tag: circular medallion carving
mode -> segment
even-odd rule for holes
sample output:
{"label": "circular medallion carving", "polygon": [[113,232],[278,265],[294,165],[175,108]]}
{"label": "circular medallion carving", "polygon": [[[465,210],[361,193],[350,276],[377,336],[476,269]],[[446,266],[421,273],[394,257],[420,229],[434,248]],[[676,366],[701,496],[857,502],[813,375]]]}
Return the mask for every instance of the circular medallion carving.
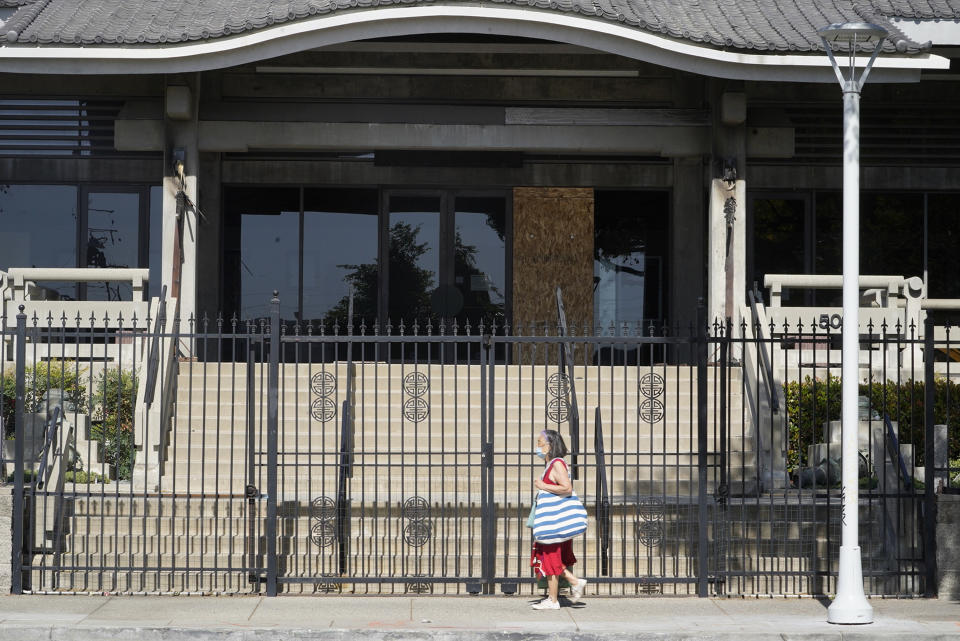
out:
{"label": "circular medallion carving", "polygon": [[337,414],[337,406],[333,399],[327,397],[323,397],[314,400],[311,406],[311,415],[314,420],[325,422],[334,420]]}
{"label": "circular medallion carving", "polygon": [[418,496],[414,496],[405,501],[401,510],[402,518],[412,521],[427,521],[430,517],[430,506],[425,498]]}
{"label": "circular medallion carving", "polygon": [[645,496],[638,499],[637,512],[639,517],[644,520],[662,520],[664,515],[664,502],[662,498],[653,496]]}
{"label": "circular medallion carving", "polygon": [[325,397],[331,396],[336,392],[337,382],[336,376],[329,372],[318,372],[311,377],[311,387],[314,393],[320,396]]}
{"label": "circular medallion carving", "polygon": [[319,547],[327,547],[334,543],[336,539],[336,526],[334,521],[319,521],[312,524],[310,538],[311,542]]}
{"label": "circular medallion carving", "polygon": [[662,402],[656,399],[646,399],[640,404],[639,409],[640,417],[644,422],[655,423],[663,419],[664,413],[664,407]]}
{"label": "circular medallion carving", "polygon": [[423,372],[411,372],[406,375],[403,380],[403,388],[406,393],[416,398],[422,397],[429,389],[429,379]]}
{"label": "circular medallion carving", "polygon": [[403,407],[403,415],[409,422],[417,423],[421,422],[427,418],[429,414],[429,404],[422,398],[416,397],[411,398],[404,402]]}
{"label": "circular medallion carving", "polygon": [[566,399],[560,398],[555,398],[548,402],[547,411],[547,416],[549,420],[556,423],[560,423],[566,421],[569,415],[567,402]]}
{"label": "circular medallion carving", "polygon": [[320,547],[326,547],[332,544],[336,539],[336,520],[337,510],[335,501],[327,496],[321,496],[313,499],[311,503],[311,516],[313,520],[311,527],[310,538],[311,542]]}
{"label": "circular medallion carving", "polygon": [[659,546],[663,540],[663,529],[661,521],[642,521],[637,524],[637,535],[638,539],[644,546],[649,547]]}
{"label": "circular medallion carving", "polygon": [[563,373],[554,373],[549,376],[547,380],[547,390],[553,398],[564,397],[569,393],[569,377]]}
{"label": "circular medallion carving", "polygon": [[657,398],[663,394],[665,382],[661,375],[654,373],[647,373],[641,377],[639,384],[639,389],[642,395],[648,399]]}
{"label": "circular medallion carving", "polygon": [[429,522],[417,520],[409,523],[404,527],[403,536],[406,543],[412,547],[421,547],[429,541],[432,535],[432,527]]}

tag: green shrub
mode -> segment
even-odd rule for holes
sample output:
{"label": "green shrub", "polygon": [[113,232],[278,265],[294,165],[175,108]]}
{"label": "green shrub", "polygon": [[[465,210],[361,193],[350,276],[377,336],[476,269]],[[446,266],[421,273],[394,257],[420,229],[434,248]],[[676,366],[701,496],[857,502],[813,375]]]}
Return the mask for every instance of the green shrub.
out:
{"label": "green shrub", "polygon": [[137,377],[133,372],[119,368],[112,368],[104,371],[97,379],[92,395],[93,414],[92,419],[91,433],[94,439],[100,442],[100,450],[105,462],[111,466],[114,478],[123,480],[131,477],[134,454],[134,409],[137,385]]}
{"label": "green shrub", "polygon": [[93,484],[98,483],[109,484],[110,480],[109,478],[99,474],[82,470],[70,470],[65,473],[64,478],[66,482],[71,482],[84,484],[85,483]]}
{"label": "green shrub", "polygon": [[[24,411],[28,413],[46,411],[44,396],[48,390],[62,390],[63,401],[74,404],[79,412],[86,411],[87,390],[83,380],[86,369],[78,367],[75,361],[63,360],[37,363],[25,367]],[[0,378],[0,389],[2,389],[2,414],[5,438],[13,438],[15,431],[16,401],[16,367],[8,367]]]}
{"label": "green shrub", "polygon": [[[806,461],[808,445],[823,441],[823,424],[827,421],[841,419],[841,378],[832,375],[825,379],[806,378],[802,381],[783,384],[786,399],[788,442],[787,456],[789,468],[817,463]],[[921,381],[886,381],[859,385],[859,395],[871,398],[871,408],[881,416],[885,414],[897,424],[898,438],[901,444],[913,444],[915,465],[924,465],[925,382]],[[960,457],[960,385],[939,377],[934,381],[934,424],[948,424],[948,451],[951,458]]]}

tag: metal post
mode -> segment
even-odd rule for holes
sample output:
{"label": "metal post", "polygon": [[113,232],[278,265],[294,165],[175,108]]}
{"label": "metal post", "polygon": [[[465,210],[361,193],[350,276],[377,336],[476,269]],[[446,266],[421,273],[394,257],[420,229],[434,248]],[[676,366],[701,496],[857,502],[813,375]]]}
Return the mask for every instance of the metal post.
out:
{"label": "metal post", "polygon": [[831,623],[872,623],[873,611],[863,591],[863,571],[860,552],[860,489],[858,476],[860,421],[857,397],[860,392],[857,384],[860,377],[860,149],[860,86],[850,78],[843,90],[843,313],[840,396],[842,433],[840,450],[842,491],[841,516],[840,566],[837,578],[837,595],[827,612],[827,620]]}
{"label": "metal post", "polygon": [[[828,609],[828,622],[839,624],[864,624],[873,622],[873,611],[864,594],[859,531],[859,487],[858,483],[859,445],[858,387],[859,373],[859,200],[860,196],[859,165],[860,93],[888,31],[883,27],[866,22],[831,24],[819,30],[826,52],[843,91],[843,287],[841,414],[842,423],[841,464],[842,492],[842,529],[836,597]],[[859,78],[856,77],[856,56],[859,46],[872,43],[873,51]],[[848,72],[845,78],[831,46],[836,43],[847,44]]]}
{"label": "metal post", "polygon": [[493,353],[493,335],[482,335],[482,346],[480,352],[481,394],[483,401],[481,405],[481,458],[482,462],[481,473],[481,559],[482,589],[484,593],[494,593],[495,553],[496,546],[494,522],[495,517],[493,495],[493,443],[494,431],[493,424],[495,391],[494,390],[494,368],[491,364]]}
{"label": "metal post", "polygon": [[934,324],[933,319],[929,314],[925,320],[924,351],[925,380],[924,467],[923,540],[925,576],[924,593],[927,597],[936,597],[938,568],[937,566],[936,515],[937,507],[935,481],[936,468],[935,463],[935,418],[934,413],[935,391],[934,358]]}
{"label": "metal post", "polygon": [[280,303],[277,291],[274,291],[271,301],[270,352],[268,379],[268,390],[267,477],[267,517],[265,527],[267,566],[267,596],[276,596],[278,567],[277,558],[277,478],[278,432],[279,361],[281,352],[280,335]]}
{"label": "metal post", "polygon": [[706,309],[702,298],[698,300],[697,315],[697,331],[696,338],[697,360],[698,445],[698,550],[697,573],[697,596],[703,598],[708,597],[708,577],[709,573],[708,562],[708,534],[709,520],[707,510],[707,459],[708,455],[707,402],[707,359],[708,355],[706,329]]}
{"label": "metal post", "polygon": [[842,436],[841,453],[842,503],[841,507],[842,523],[837,594],[828,611],[828,621],[832,623],[872,623],[872,608],[866,599],[863,588],[861,553],[859,545],[859,487],[858,483],[859,443],[858,383],[859,375],[859,132],[860,86],[851,78],[846,81],[843,96],[843,205],[842,366],[841,399]]}
{"label": "metal post", "polygon": [[15,414],[15,452],[12,543],[11,592],[15,594],[23,594],[23,554],[24,540],[23,533],[25,514],[24,479],[24,444],[25,432],[24,427],[25,375],[26,316],[24,312],[24,305],[19,305],[19,313],[16,317],[16,340],[15,359],[16,363]]}

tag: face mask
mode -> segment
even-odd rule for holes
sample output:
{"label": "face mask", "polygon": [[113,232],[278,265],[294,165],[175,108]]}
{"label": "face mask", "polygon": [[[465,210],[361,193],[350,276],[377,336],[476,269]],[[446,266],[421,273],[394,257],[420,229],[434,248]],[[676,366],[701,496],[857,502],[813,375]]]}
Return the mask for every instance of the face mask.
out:
{"label": "face mask", "polygon": [[534,454],[538,457],[542,459],[546,459],[546,455],[540,449],[536,449],[535,451],[534,449]]}

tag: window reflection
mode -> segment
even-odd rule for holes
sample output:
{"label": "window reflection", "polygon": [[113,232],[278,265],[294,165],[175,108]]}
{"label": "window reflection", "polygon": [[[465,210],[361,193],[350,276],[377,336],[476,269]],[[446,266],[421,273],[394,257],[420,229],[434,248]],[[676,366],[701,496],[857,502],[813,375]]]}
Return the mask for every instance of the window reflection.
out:
{"label": "window reflection", "polygon": [[662,263],[666,248],[669,201],[666,192],[614,191],[598,191],[595,196],[594,297],[594,322],[601,331],[619,334],[626,328],[628,332],[646,331],[647,325],[659,323],[663,317],[663,276]]}
{"label": "window reflection", "polygon": [[[77,223],[77,187],[52,185],[0,185],[0,268],[5,270],[14,267],[77,267],[76,243]],[[77,296],[75,283],[61,283],[45,282],[41,285],[46,289],[48,297],[73,299]]]}
{"label": "window reflection", "polygon": [[348,189],[306,189],[304,196],[303,251],[303,315],[305,320],[317,320],[330,317],[345,320],[348,314],[350,286],[354,287],[354,319],[371,323],[376,319],[378,282],[378,216],[377,195],[375,190]]}
{"label": "window reflection", "polygon": [[454,269],[454,285],[462,302],[461,311],[452,313],[475,323],[482,319],[489,322],[493,320],[502,325],[505,309],[506,286],[505,263],[506,206],[503,197],[457,197],[455,209]]}
{"label": "window reflection", "polygon": [[448,315],[447,310],[456,303],[450,302],[448,292],[437,288],[439,281],[440,256],[438,251],[440,232],[440,197],[395,196],[390,199],[390,209],[388,219],[389,241],[389,271],[388,275],[389,305],[388,317],[395,321]]}
{"label": "window reflection", "polygon": [[[139,193],[104,193],[90,192],[87,198],[87,231],[85,239],[85,266],[93,268],[134,268],[139,266]],[[86,284],[86,299],[91,300],[119,301],[132,299],[132,288],[129,282],[111,281],[107,282],[91,282]]]}

